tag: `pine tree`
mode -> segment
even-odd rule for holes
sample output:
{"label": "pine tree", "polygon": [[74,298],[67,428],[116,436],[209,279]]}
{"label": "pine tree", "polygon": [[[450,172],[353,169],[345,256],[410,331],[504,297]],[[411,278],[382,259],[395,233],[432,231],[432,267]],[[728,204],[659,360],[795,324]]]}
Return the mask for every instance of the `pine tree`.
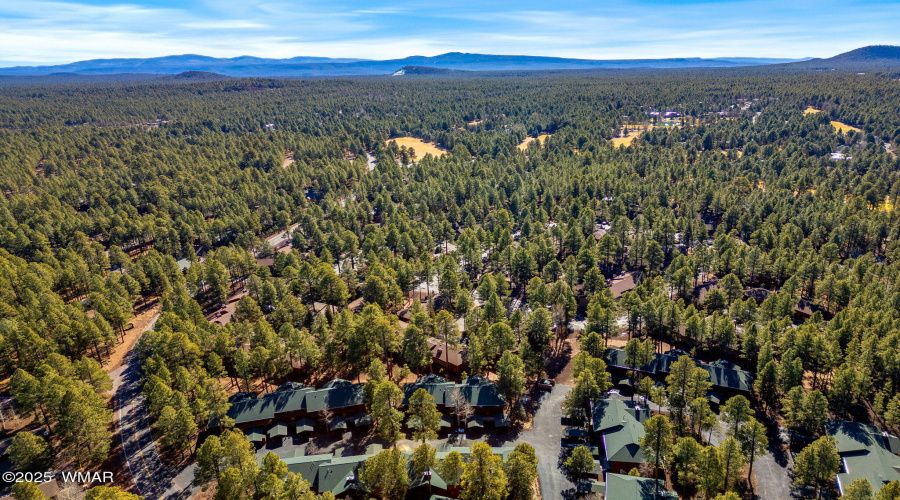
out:
{"label": "pine tree", "polygon": [[398,449],[394,448],[388,450],[384,450],[378,454],[368,459],[364,462],[360,476],[364,490],[374,496],[383,500],[400,500],[405,497],[409,484],[409,478],[407,474],[407,461]]}
{"label": "pine tree", "polygon": [[745,463],[745,457],[737,440],[733,437],[729,437],[724,440],[719,447],[724,473],[724,483],[723,488],[727,491],[737,484],[740,478],[740,473]]}
{"label": "pine tree", "polygon": [[648,461],[653,466],[654,472],[654,478],[658,479],[659,473],[659,469],[665,465],[672,450],[672,425],[668,418],[662,415],[656,415],[648,419],[644,424],[645,435],[640,439],[640,444],[641,450]]}
{"label": "pine tree", "polygon": [[594,469],[594,459],[592,454],[588,448],[584,446],[578,446],[573,449],[571,453],[564,462],[565,467],[571,475],[575,476],[580,478],[589,473]]}
{"label": "pine tree", "polygon": [[508,406],[511,407],[519,400],[524,393],[526,381],[523,361],[518,355],[514,354],[509,351],[505,351],[498,363],[497,369],[499,377],[497,384],[498,390],[505,400]]}
{"label": "pine tree", "polygon": [[508,478],[503,470],[501,457],[493,454],[491,447],[486,443],[476,443],[472,445],[469,459],[463,467],[463,472],[461,478],[461,487],[460,498],[464,500],[501,500],[506,497],[508,486]]}
{"label": "pine tree", "polygon": [[441,414],[437,409],[435,402],[435,398],[424,389],[419,387],[412,395],[409,399],[407,412],[408,418],[408,425],[413,431],[413,439],[419,440],[423,443],[429,439],[435,439],[440,426]]}
{"label": "pine tree", "polygon": [[526,443],[519,443],[509,456],[503,467],[509,481],[510,495],[510,500],[530,500],[533,496],[533,485],[537,478],[537,469],[538,459],[532,446]]}
{"label": "pine tree", "polygon": [[795,476],[794,483],[800,485],[808,485],[816,488],[818,499],[821,495],[821,489],[832,484],[840,468],[840,458],[838,454],[834,437],[826,436],[818,439],[806,447],[796,456],[794,470]]}

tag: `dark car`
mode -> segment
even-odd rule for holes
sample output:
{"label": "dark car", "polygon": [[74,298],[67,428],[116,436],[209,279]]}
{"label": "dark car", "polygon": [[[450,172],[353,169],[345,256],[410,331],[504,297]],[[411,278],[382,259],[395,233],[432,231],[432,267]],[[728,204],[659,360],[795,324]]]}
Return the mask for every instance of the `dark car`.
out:
{"label": "dark car", "polygon": [[537,385],[538,389],[542,390],[546,390],[548,391],[552,390],[555,384],[556,383],[552,380],[548,379],[540,379]]}

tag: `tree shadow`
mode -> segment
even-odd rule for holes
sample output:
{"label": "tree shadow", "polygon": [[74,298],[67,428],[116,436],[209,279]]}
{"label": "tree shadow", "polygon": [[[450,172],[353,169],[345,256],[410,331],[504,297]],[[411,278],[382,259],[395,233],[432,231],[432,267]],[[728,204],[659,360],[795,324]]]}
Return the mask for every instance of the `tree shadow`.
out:
{"label": "tree shadow", "polygon": [[564,369],[567,365],[571,358],[572,346],[567,342],[563,342],[561,348],[552,352],[545,364],[545,371],[548,378],[553,379],[557,377]]}

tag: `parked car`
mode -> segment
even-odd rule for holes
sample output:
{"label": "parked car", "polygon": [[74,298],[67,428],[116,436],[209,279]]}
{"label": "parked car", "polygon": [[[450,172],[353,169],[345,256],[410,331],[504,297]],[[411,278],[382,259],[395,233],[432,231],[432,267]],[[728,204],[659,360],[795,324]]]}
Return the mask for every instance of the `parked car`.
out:
{"label": "parked car", "polygon": [[537,385],[538,389],[550,391],[554,387],[555,383],[553,380],[547,379],[540,379]]}

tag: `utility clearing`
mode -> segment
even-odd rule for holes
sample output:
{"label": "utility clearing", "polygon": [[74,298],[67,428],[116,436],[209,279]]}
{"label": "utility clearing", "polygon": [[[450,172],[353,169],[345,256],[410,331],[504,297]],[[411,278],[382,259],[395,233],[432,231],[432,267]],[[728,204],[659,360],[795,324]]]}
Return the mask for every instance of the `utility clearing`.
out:
{"label": "utility clearing", "polygon": [[448,152],[432,143],[426,142],[420,139],[412,137],[400,137],[398,138],[391,139],[386,142],[395,142],[399,146],[413,149],[415,153],[414,158],[417,161],[422,159],[427,154],[431,154],[436,157],[441,156]]}

